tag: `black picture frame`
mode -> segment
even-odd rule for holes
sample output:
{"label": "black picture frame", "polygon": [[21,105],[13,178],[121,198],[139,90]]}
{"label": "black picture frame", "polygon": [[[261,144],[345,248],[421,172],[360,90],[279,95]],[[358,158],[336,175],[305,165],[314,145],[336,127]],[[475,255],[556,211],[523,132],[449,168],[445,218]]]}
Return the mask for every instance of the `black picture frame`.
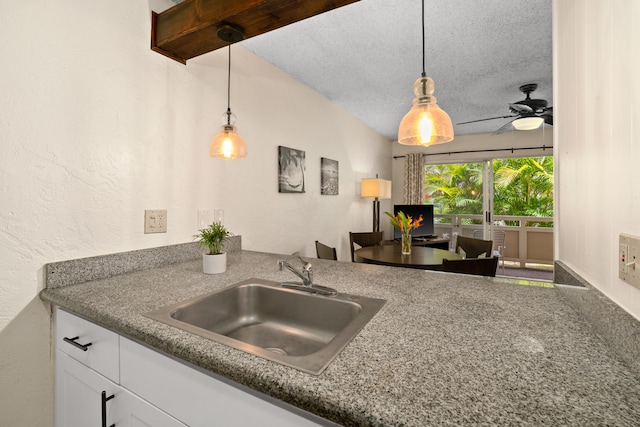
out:
{"label": "black picture frame", "polygon": [[306,189],[306,174],[305,151],[283,146],[278,146],[278,191],[281,193],[305,193]]}
{"label": "black picture frame", "polygon": [[322,157],[321,158],[321,189],[321,195],[339,195],[339,163],[338,161]]}

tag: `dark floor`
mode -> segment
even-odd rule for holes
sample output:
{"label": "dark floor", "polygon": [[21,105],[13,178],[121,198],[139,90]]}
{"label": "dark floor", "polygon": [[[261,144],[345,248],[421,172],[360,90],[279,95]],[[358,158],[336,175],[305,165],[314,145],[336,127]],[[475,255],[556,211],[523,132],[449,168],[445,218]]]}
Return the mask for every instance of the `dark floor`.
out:
{"label": "dark floor", "polygon": [[509,266],[505,266],[504,273],[503,268],[500,264],[497,271],[497,276],[503,276],[523,278],[529,279],[549,281],[553,281],[553,268],[518,268]]}

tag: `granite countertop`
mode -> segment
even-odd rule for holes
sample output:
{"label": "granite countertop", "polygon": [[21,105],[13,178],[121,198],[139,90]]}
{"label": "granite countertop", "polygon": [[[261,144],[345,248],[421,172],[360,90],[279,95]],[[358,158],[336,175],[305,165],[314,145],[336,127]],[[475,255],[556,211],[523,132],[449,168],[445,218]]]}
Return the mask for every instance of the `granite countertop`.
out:
{"label": "granite countertop", "polygon": [[314,259],[315,283],[337,288],[341,292],[386,299],[387,303],[319,377],[254,356],[147,318],[144,313],[254,277],[278,281],[295,279],[289,271],[277,271],[276,261],[293,257],[248,251],[228,253],[228,272],[210,277],[201,273],[201,260],[188,261],[42,291],[41,297],[106,327],[227,378],[344,426],[543,425],[583,426],[596,425],[636,426],[640,424],[640,380],[592,331],[587,323],[564,301],[555,287],[531,283],[399,268]]}

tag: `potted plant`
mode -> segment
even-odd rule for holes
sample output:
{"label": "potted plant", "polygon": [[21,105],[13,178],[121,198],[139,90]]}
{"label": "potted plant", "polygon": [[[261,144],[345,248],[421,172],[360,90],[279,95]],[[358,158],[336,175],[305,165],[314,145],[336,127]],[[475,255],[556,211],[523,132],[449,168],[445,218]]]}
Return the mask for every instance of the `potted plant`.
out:
{"label": "potted plant", "polygon": [[194,235],[194,238],[197,239],[200,246],[208,249],[208,253],[203,253],[203,272],[206,274],[218,274],[226,271],[227,258],[226,253],[221,251],[224,243],[232,234],[224,226],[221,222],[214,222],[207,228],[199,230],[199,234]]}
{"label": "potted plant", "polygon": [[399,211],[396,216],[395,216],[389,212],[385,212],[386,215],[390,217],[390,223],[401,232],[402,255],[407,255],[411,254],[411,245],[412,241],[410,233],[410,230],[420,227],[423,220],[422,214],[418,219],[414,219],[410,216],[405,215],[402,211]]}

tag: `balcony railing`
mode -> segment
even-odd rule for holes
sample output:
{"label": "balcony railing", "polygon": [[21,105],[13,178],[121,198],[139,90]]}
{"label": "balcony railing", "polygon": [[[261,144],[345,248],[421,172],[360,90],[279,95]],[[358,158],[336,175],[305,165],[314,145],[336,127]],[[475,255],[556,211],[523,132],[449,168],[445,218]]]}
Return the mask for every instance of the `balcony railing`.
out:
{"label": "balcony railing", "polygon": [[[547,217],[515,216],[494,216],[494,229],[505,231],[505,244],[504,259],[518,264],[521,269],[533,264],[546,264],[553,265],[554,258],[553,249],[553,218]],[[439,235],[448,234],[453,242],[456,235],[472,237],[474,230],[482,230],[482,215],[435,215],[435,233]],[[544,226],[541,224],[549,224]]]}

